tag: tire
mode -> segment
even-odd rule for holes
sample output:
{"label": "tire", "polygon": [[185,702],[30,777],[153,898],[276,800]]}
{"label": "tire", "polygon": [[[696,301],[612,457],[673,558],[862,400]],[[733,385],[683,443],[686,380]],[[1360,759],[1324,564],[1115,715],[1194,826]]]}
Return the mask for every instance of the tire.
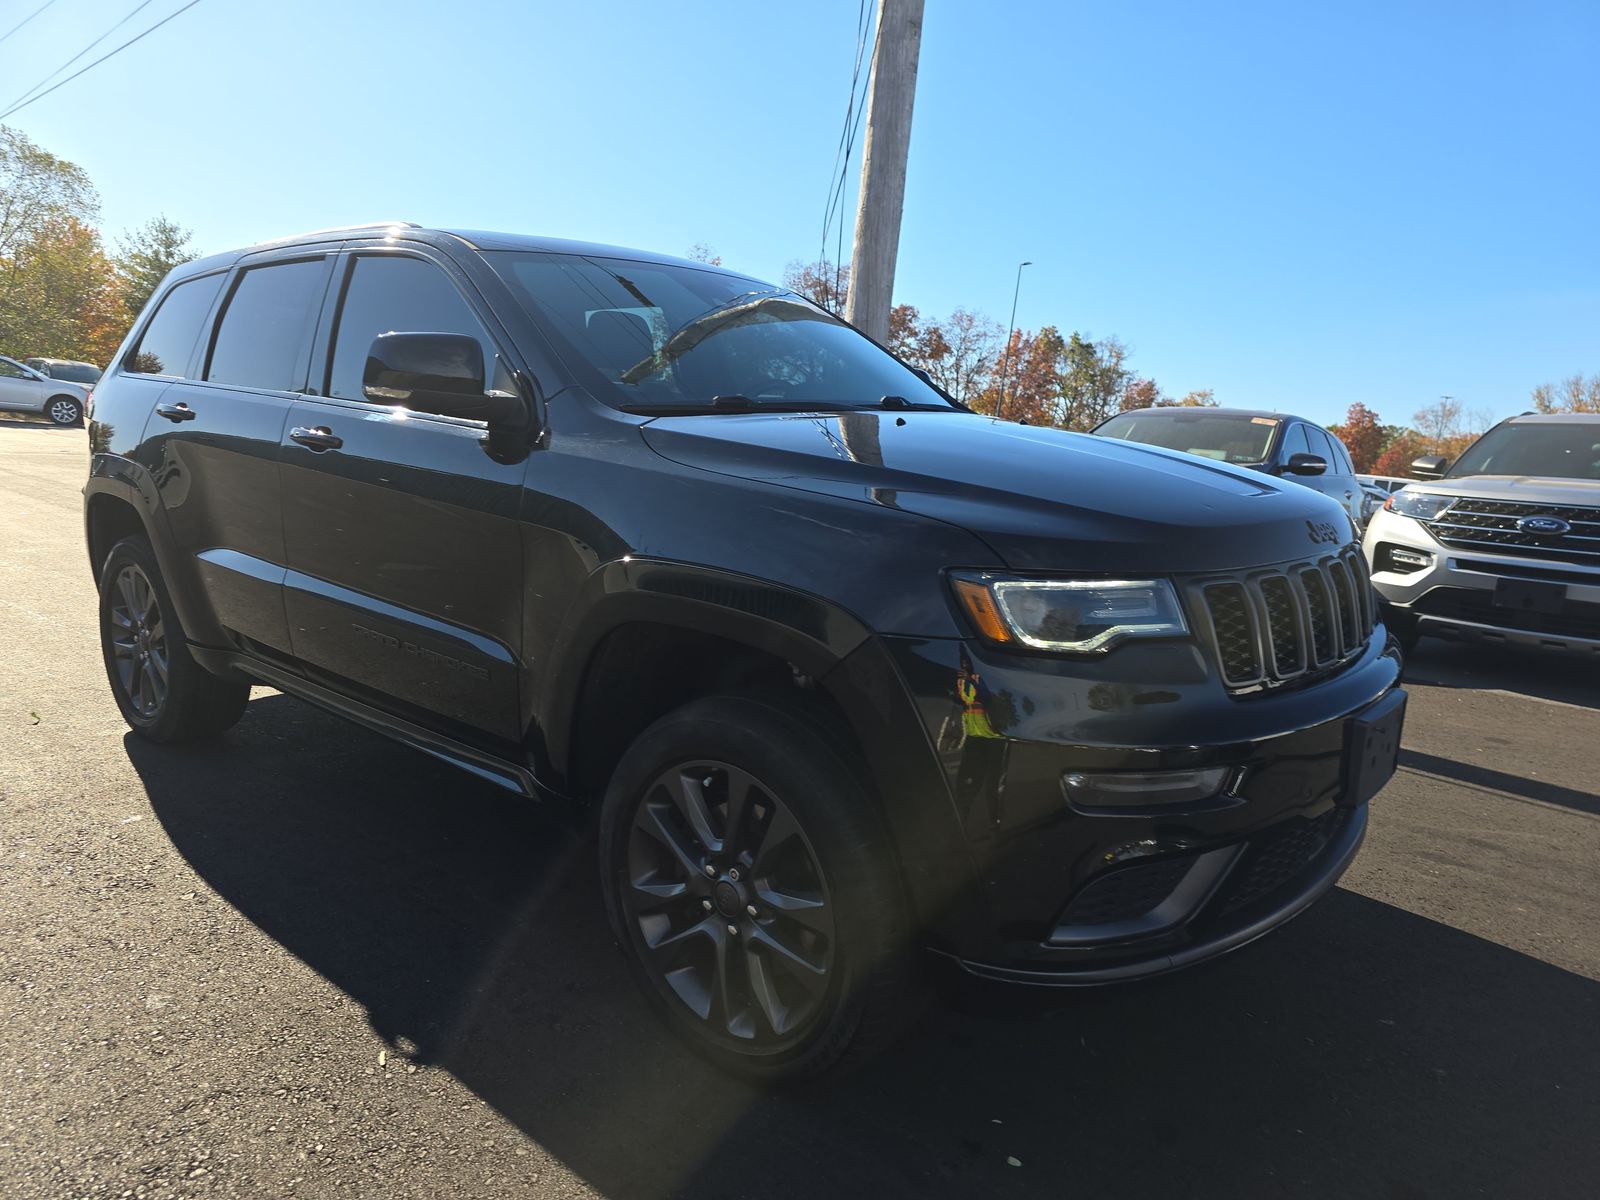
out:
{"label": "tire", "polygon": [[142,537],[128,537],[115,544],[101,570],[99,615],[103,658],[113,695],[127,723],[137,735],[156,743],[178,743],[215,736],[238,722],[249,698],[249,683],[213,675],[193,660],[150,544]]}
{"label": "tire", "polygon": [[1383,615],[1384,623],[1399,644],[1403,655],[1408,656],[1414,652],[1420,637],[1419,621],[1414,614],[1387,608]]}
{"label": "tire", "polygon": [[60,426],[76,426],[82,422],[83,414],[83,404],[74,397],[60,395],[49,398],[42,413],[54,424]]}
{"label": "tire", "polygon": [[636,980],[659,1016],[698,1053],[731,1073],[771,1085],[796,1082],[863,1063],[915,1023],[925,995],[912,967],[910,909],[875,806],[837,739],[806,709],[788,697],[718,696],[696,701],[660,719],[637,738],[618,763],[601,805],[599,845],[606,909]]}

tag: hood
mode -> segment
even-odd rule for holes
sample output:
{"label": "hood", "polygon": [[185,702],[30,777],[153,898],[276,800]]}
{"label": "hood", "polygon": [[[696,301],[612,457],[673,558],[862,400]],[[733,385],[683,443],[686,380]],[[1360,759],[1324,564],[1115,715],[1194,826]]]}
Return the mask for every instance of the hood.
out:
{"label": "hood", "polygon": [[1575,506],[1600,506],[1600,481],[1540,477],[1497,475],[1479,475],[1411,483],[1406,488],[1422,492],[1524,503]]}
{"label": "hood", "polygon": [[665,458],[700,469],[893,508],[956,525],[984,539],[1009,567],[1016,570],[1175,573],[1227,570],[1306,557],[1356,538],[1349,518],[1336,502],[1299,484],[1173,452],[1119,440],[1013,424],[974,414],[885,410],[831,414],[722,414],[655,418],[641,428],[646,442]]}

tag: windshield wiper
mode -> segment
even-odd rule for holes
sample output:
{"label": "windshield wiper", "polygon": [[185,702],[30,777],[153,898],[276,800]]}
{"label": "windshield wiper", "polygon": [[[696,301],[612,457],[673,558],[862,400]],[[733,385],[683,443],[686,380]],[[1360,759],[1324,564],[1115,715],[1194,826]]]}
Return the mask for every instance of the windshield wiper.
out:
{"label": "windshield wiper", "polygon": [[780,293],[757,293],[755,299],[738,298],[710,310],[679,328],[658,350],[621,373],[619,383],[634,384],[663,370],[676,359],[709,338],[727,329],[759,319],[830,321],[834,319],[806,302]]}

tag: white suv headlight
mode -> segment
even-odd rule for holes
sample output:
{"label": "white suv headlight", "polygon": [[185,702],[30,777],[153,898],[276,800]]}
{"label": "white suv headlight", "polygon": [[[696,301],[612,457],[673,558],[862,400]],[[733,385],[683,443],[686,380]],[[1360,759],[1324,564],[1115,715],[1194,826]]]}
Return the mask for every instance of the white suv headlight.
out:
{"label": "white suv headlight", "polygon": [[1456,501],[1457,497],[1417,491],[1412,488],[1405,488],[1390,495],[1384,506],[1387,511],[1425,521],[1436,519]]}
{"label": "white suv headlight", "polygon": [[984,638],[996,644],[1047,651],[1088,652],[1107,650],[1127,638],[1185,636],[1189,631],[1174,589],[1168,580],[1045,580],[969,575],[952,577],[952,585],[964,609]]}

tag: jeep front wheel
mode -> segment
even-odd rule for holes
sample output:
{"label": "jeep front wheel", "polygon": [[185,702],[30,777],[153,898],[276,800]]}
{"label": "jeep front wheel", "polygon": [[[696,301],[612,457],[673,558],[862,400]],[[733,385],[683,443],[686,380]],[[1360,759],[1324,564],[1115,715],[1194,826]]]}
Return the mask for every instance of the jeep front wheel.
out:
{"label": "jeep front wheel", "polygon": [[911,1024],[920,998],[910,970],[909,922],[900,884],[875,808],[837,741],[803,707],[767,697],[732,696],[699,700],[663,718],[644,732],[622,757],[607,792],[601,815],[601,852],[608,912],[636,977],[655,1008],[693,1048],[728,1070],[774,1082],[808,1077],[869,1055]]}

